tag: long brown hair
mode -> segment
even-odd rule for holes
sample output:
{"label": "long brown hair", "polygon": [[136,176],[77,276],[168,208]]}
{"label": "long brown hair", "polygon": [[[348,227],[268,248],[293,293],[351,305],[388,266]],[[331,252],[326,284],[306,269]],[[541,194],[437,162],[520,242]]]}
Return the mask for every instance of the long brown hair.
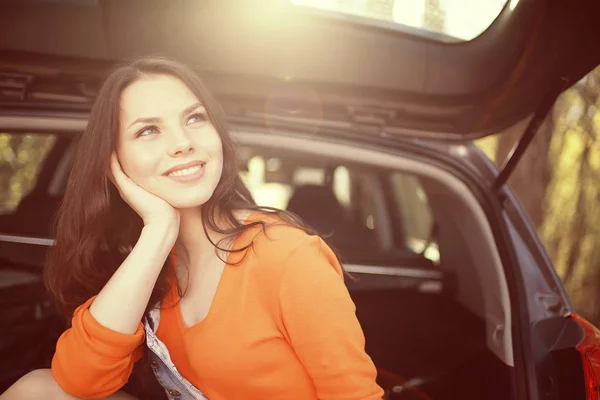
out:
{"label": "long brown hair", "polygon": [[[224,113],[198,76],[188,66],[163,58],[140,58],[113,70],[101,87],[91,111],[87,126],[77,145],[72,170],[70,174],[63,201],[58,213],[55,236],[56,244],[50,251],[44,275],[45,284],[54,296],[60,308],[69,317],[80,304],[99,292],[123,261],[140,236],[143,221],[122,199],[113,184],[107,177],[110,155],[115,147],[119,126],[120,97],[123,90],[139,79],[153,75],[168,75],[178,78],[194,93],[204,106],[222,141],[223,161],[222,176],[211,198],[201,209],[204,231],[210,231],[234,237],[253,226],[262,222],[244,225],[233,216],[236,210],[261,210],[274,213],[288,224],[312,233],[294,213],[270,208],[258,207],[238,174],[235,150],[225,119]],[[168,291],[167,269],[168,259],[155,285],[148,307],[154,306]],[[218,224],[217,220],[226,223],[227,229]],[[247,247],[229,251],[244,251]],[[222,250],[217,242],[212,245]]]}

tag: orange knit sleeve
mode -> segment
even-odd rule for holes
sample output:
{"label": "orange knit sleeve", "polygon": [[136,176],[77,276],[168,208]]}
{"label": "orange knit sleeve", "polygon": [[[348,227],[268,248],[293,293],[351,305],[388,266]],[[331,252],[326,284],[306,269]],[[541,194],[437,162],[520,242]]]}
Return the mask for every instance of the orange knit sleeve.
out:
{"label": "orange knit sleeve", "polygon": [[314,382],[319,400],[341,399],[372,400],[382,398],[384,392],[376,383],[376,369],[371,359],[365,352],[365,338],[355,313],[355,306],[345,286],[341,267],[331,249],[318,237],[310,236],[291,253],[283,268],[280,285],[280,307],[281,317],[287,339],[291,343],[301,362]]}
{"label": "orange knit sleeve", "polygon": [[72,327],[65,331],[58,340],[55,353],[52,362],[52,373],[58,384],[68,393],[78,397],[87,398],[100,398],[105,397],[119,390],[128,380],[136,361],[142,357],[142,344],[144,340],[144,329],[141,323],[135,333],[130,335],[113,331],[105,327],[95,320],[88,310],[94,299],[92,298],[75,310],[72,320]]}

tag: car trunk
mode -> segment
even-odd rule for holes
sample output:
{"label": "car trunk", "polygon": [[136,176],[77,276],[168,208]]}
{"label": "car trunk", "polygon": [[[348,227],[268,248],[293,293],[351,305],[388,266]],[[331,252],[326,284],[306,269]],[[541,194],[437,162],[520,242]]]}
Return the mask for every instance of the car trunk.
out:
{"label": "car trunk", "polygon": [[466,310],[450,297],[441,295],[408,290],[377,290],[352,292],[352,296],[357,308],[357,313],[366,337],[366,350],[377,366],[381,385],[397,392],[390,398],[397,399],[510,399],[515,398],[510,386],[512,371],[490,351],[485,342],[485,325],[483,320]]}
{"label": "car trunk", "polygon": [[[378,383],[389,391],[396,388],[390,399],[458,399],[490,399],[505,400],[515,398],[510,388],[512,370],[496,357],[486,345],[485,323],[450,297],[437,293],[424,293],[415,288],[384,288],[357,289],[349,285],[352,298],[357,308],[357,314],[366,338],[366,350],[373,360],[378,370]],[[66,326],[66,321],[56,314],[40,282],[8,284],[16,274],[25,270],[22,265],[8,265],[3,262],[0,298],[2,326],[7,327],[0,336],[0,393],[31,369],[49,368],[56,341]],[[140,398],[164,398],[152,376],[144,372],[140,362],[133,377],[125,388]],[[143,376],[143,386],[138,380]]]}
{"label": "car trunk", "polygon": [[[330,241],[338,250],[350,275],[345,280],[356,307],[356,312],[366,337],[366,350],[377,366],[379,383],[389,391],[391,399],[516,399],[511,387],[514,377],[514,366],[489,345],[489,323],[499,317],[477,307],[482,301],[483,284],[477,278],[469,284],[462,282],[466,277],[480,275],[474,264],[490,265],[446,252],[450,248],[464,248],[465,244],[454,242],[445,244],[443,238],[458,236],[452,224],[444,222],[439,227],[442,264],[438,267],[421,254],[405,251],[384,252],[377,249],[347,244],[347,235],[340,241],[339,231],[335,231]],[[0,300],[2,305],[1,324],[12,328],[2,334],[0,351],[0,392],[30,369],[49,367],[56,340],[68,323],[56,312],[40,281],[41,270],[52,233],[51,225],[60,197],[47,195],[48,187],[60,165],[59,160],[67,157],[69,148],[63,141],[71,142],[74,135],[63,135],[74,127],[63,120],[62,125],[47,125],[46,130],[63,132],[62,139],[56,143],[58,151],[50,153],[44,165],[52,171],[41,171],[36,188],[22,200],[14,214],[0,216],[0,253],[2,277]],[[141,363],[136,371],[145,377],[141,384],[137,374],[126,387],[141,398],[163,395],[153,378],[144,372]],[[442,181],[424,187],[436,214],[444,214],[448,218],[455,219],[442,205],[452,202],[443,196],[459,201],[457,196],[438,187]],[[279,135],[272,133],[251,144],[267,157],[273,154],[287,154],[292,146],[277,143]],[[312,153],[303,153],[309,159],[337,159],[333,154],[319,153],[326,151],[353,157],[350,153],[355,146],[351,145],[344,152],[330,148],[335,141],[328,144],[304,140]],[[29,132],[35,124],[35,117],[22,117],[11,129]],[[79,118],[71,117],[66,120],[79,121],[73,134],[79,134],[85,114]],[[400,160],[415,154],[413,150],[400,148]],[[385,153],[385,148],[375,147],[371,157]],[[0,118],[0,129],[6,129],[6,115]],[[248,143],[243,134],[237,139],[242,145]],[[5,109],[4,114],[23,114]],[[311,224],[310,217],[297,210]],[[476,270],[470,270],[464,266],[471,265]],[[419,170],[413,167],[411,174]]]}

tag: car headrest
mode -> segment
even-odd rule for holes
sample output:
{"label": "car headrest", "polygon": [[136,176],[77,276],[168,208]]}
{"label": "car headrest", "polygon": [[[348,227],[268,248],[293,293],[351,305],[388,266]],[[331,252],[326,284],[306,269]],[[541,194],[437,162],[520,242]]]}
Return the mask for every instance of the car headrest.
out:
{"label": "car headrest", "polygon": [[305,185],[297,188],[288,203],[287,210],[293,212],[301,217],[306,223],[319,231],[330,230],[345,220],[345,212],[343,207],[338,200],[330,186],[309,185]]}

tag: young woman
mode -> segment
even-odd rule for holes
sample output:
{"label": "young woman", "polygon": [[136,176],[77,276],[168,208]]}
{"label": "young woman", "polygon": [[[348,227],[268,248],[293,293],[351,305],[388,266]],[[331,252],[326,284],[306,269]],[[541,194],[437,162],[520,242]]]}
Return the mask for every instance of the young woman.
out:
{"label": "young woman", "polygon": [[33,371],[10,388],[1,399],[50,398],[131,398],[120,390],[128,381],[137,360],[146,359],[169,399],[382,399],[383,391],[376,383],[376,369],[364,349],[364,337],[356,317],[354,305],[344,284],[342,269],[333,251],[317,236],[310,233],[291,213],[257,208],[238,174],[233,145],[221,111],[198,77],[189,68],[169,60],[145,58],[115,70],[104,83],[93,106],[86,131],[81,138],[59,216],[56,240],[45,275],[46,283],[73,323],[58,341],[51,371]]}

